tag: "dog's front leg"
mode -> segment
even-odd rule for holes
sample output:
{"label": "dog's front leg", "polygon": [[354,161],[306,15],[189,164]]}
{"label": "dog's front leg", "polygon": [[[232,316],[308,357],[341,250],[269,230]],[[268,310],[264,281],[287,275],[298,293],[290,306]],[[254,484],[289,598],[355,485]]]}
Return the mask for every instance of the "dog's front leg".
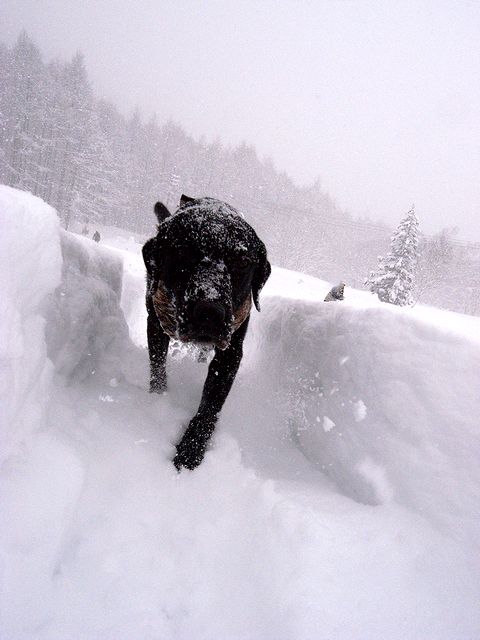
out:
{"label": "dog's front leg", "polygon": [[229,347],[223,351],[215,348],[215,356],[210,364],[208,373],[205,383],[199,408],[194,418],[190,422],[188,428],[176,448],[177,453],[173,461],[177,469],[184,467],[192,469],[199,465],[203,458],[210,438],[214,430],[220,412],[231,388],[240,364],[243,353],[243,343],[248,324],[248,317],[241,326],[233,335]]}
{"label": "dog's front leg", "polygon": [[169,341],[169,336],[164,332],[154,311],[149,310],[147,322],[147,338],[150,362],[150,392],[155,393],[160,393],[166,390],[167,386],[166,369],[166,363]]}

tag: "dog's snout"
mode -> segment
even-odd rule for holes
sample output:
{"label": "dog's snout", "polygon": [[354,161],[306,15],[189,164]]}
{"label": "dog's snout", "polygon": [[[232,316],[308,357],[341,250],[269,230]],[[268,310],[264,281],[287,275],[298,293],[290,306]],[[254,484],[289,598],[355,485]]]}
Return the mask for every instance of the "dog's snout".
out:
{"label": "dog's snout", "polygon": [[225,308],[220,302],[203,300],[196,303],[193,312],[193,316],[195,323],[204,326],[219,326],[224,322],[226,314]]}

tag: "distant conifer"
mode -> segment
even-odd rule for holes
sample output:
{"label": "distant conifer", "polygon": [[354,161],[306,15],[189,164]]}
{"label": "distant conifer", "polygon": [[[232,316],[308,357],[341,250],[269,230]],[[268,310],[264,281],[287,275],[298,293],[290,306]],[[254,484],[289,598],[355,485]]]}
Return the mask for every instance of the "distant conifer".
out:
{"label": "distant conifer", "polygon": [[414,303],[413,294],[415,283],[415,275],[418,258],[419,232],[419,222],[413,206],[400,224],[391,239],[391,249],[386,257],[379,257],[379,264],[376,272],[372,271],[365,283],[372,293],[376,293],[381,301],[401,306],[406,306]]}

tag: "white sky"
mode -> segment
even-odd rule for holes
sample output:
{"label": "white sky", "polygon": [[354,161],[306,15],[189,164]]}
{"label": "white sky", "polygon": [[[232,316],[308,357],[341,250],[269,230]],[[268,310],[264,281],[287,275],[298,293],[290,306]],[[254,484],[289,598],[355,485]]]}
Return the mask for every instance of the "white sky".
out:
{"label": "white sky", "polygon": [[161,121],[172,117],[196,137],[219,138],[226,143],[253,142],[261,156],[271,156],[279,169],[286,169],[299,185],[321,178],[324,189],[353,214],[382,219],[395,226],[414,201],[424,231],[432,233],[444,226],[460,226],[460,237],[480,240],[480,1],[330,1],[232,0],[228,2],[169,0],[1,0],[0,5],[0,39],[11,45],[24,27],[48,58],[69,56],[82,49],[96,94],[110,99],[126,114],[138,105],[147,116],[155,111]]}

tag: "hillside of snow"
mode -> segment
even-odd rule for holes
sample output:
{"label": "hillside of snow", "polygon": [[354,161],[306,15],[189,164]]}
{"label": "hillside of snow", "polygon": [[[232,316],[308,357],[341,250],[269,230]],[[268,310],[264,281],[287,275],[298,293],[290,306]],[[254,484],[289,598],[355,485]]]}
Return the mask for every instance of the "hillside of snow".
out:
{"label": "hillside of snow", "polygon": [[262,294],[262,313],[253,312],[243,362],[204,461],[196,471],[177,473],[171,462],[175,443],[197,407],[207,367],[175,344],[168,361],[169,391],[162,397],[147,392],[148,356],[145,346],[144,271],[138,243],[103,233],[101,244],[60,230],[55,211],[36,197],[0,186],[0,213],[2,226],[0,344],[0,502],[0,638],[8,640],[264,640],[478,640],[480,632],[480,320],[424,307],[402,309],[381,303],[368,293],[347,289],[344,303],[323,303],[330,283],[276,268]]}

